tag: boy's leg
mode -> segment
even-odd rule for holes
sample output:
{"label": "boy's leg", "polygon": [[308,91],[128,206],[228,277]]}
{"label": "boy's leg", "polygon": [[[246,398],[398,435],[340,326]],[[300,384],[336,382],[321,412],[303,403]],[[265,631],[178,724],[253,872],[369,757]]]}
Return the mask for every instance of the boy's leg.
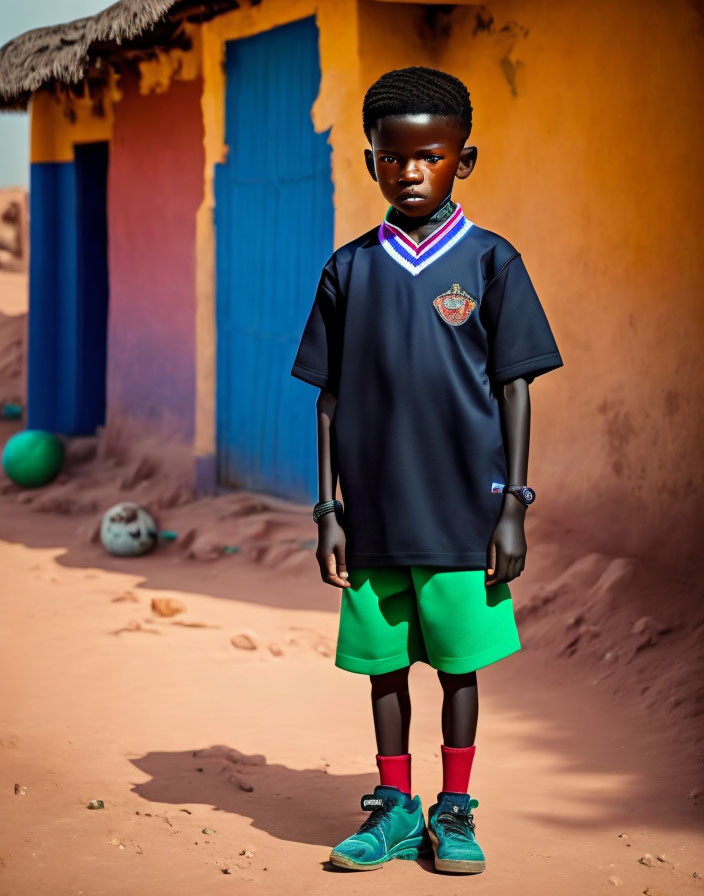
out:
{"label": "boy's leg", "polygon": [[443,770],[442,792],[467,793],[472,765],[475,752],[475,740],[478,716],[478,696],[476,672],[461,674],[451,674],[438,670],[438,676],[443,689],[442,723],[443,743],[441,747]]}
{"label": "boy's leg", "polygon": [[411,795],[411,757],[408,751],[411,708],[408,680],[409,667],[384,674],[370,676],[372,708],[378,753],[376,759],[380,774],[380,785],[396,787],[404,793]]}
{"label": "boy's leg", "polygon": [[430,663],[436,668],[444,691],[442,725],[444,742],[441,746],[443,766],[443,785],[437,801],[429,810],[428,826],[435,852],[435,867],[439,870],[460,873],[476,873],[485,869],[485,857],[475,837],[473,813],[479,802],[467,793],[474,756],[478,709],[476,670],[496,661],[520,649],[510,592],[506,582],[486,587],[484,570],[443,570],[426,567],[413,567],[412,571],[419,602],[419,616]]}
{"label": "boy's leg", "polygon": [[371,814],[356,832],[333,848],[330,857],[332,864],[355,870],[371,870],[394,858],[415,859],[428,840],[420,797],[411,797],[408,740],[411,710],[408,689],[408,670],[413,662],[426,659],[417,613],[415,594],[408,568],[348,569],[351,587],[343,591],[335,665],[350,671],[370,676],[372,705],[378,752],[377,759],[381,780],[373,792],[362,797],[362,808]]}

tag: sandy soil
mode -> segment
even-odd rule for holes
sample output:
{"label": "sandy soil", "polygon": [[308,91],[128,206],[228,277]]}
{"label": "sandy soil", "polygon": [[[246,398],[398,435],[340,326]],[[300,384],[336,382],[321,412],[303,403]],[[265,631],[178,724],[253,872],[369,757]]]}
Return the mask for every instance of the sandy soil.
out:
{"label": "sandy soil", "polygon": [[[694,688],[675,706],[653,697],[647,671],[654,666],[669,679],[691,680],[691,668],[676,659],[691,649],[689,632],[647,630],[653,643],[639,649],[642,633],[621,646],[625,656],[605,660],[610,635],[574,618],[574,588],[583,606],[613,604],[632,571],[627,558],[582,557],[555,576],[555,546],[530,527],[531,562],[513,589],[522,622],[523,651],[480,673],[481,717],[472,792],[481,802],[476,818],[489,869],[474,879],[436,875],[428,864],[395,862],[373,875],[335,872],[325,863],[331,847],[362,822],[358,799],[377,783],[367,681],[332,665],[339,592],[319,581],[313,554],[314,527],[306,509],[243,492],[160,508],[160,524],[183,534],[179,540],[135,561],[109,557],[91,537],[98,516],[92,506],[116,496],[156,502],[155,495],[173,495],[157,471],[133,486],[133,474],[97,458],[69,464],[63,482],[26,494],[5,481],[0,500],[0,566],[4,639],[0,670],[5,686],[0,713],[0,775],[5,808],[0,819],[0,891],[9,894],[186,894],[194,892],[375,893],[597,893],[622,885],[624,893],[704,893],[704,818],[704,753]],[[440,786],[439,686],[430,669],[412,669],[414,786],[428,806]],[[187,608],[173,617],[159,617],[150,606],[157,597],[176,598]],[[217,547],[225,542],[241,550],[225,556]],[[104,810],[86,809],[91,799],[104,800]],[[654,856],[652,867],[638,862],[646,853]],[[91,455],[83,441],[73,455]]]}

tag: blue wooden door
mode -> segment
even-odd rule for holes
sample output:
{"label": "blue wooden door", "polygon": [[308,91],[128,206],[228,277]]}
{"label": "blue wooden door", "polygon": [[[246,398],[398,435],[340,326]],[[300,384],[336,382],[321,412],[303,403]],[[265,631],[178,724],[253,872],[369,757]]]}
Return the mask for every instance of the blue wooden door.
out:
{"label": "blue wooden door", "polygon": [[28,404],[27,425],[67,435],[88,435],[105,422],[106,361],[108,314],[107,217],[108,142],[75,144],[73,162],[33,164],[31,169],[30,212],[31,242],[28,365]]}
{"label": "blue wooden door", "polygon": [[289,374],[322,267],[333,250],[333,217],[331,169],[327,133],[314,133],[310,112],[320,84],[317,26],[311,17],[226,45],[226,127],[227,161],[215,169],[217,259],[217,427],[218,477],[220,485],[260,490],[308,502],[317,494],[315,403],[317,391]]}

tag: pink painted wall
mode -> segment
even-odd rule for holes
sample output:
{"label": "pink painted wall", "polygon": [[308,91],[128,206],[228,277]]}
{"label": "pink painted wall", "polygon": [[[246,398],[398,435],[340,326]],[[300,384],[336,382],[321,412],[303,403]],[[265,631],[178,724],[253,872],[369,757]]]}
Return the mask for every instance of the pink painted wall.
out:
{"label": "pink painted wall", "polygon": [[196,212],[203,195],[203,134],[200,107],[201,81],[173,82],[167,93],[140,95],[135,78],[125,75],[122,79],[123,99],[116,105],[108,185],[110,307],[108,335],[108,428],[148,421],[150,432],[157,431],[190,443],[194,433],[195,363],[195,242]]}

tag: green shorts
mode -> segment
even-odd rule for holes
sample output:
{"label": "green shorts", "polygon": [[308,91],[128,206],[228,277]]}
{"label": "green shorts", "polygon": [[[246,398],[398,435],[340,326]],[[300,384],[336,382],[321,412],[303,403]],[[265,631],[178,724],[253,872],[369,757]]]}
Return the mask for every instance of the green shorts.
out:
{"label": "green shorts", "polygon": [[507,582],[485,586],[486,570],[448,570],[430,566],[348,569],[350,588],[343,588],[335,665],[348,671],[370,675],[381,674],[403,668],[417,661],[425,662],[437,669],[454,674],[467,673],[489,665],[521,649],[516,625],[511,595]]}

